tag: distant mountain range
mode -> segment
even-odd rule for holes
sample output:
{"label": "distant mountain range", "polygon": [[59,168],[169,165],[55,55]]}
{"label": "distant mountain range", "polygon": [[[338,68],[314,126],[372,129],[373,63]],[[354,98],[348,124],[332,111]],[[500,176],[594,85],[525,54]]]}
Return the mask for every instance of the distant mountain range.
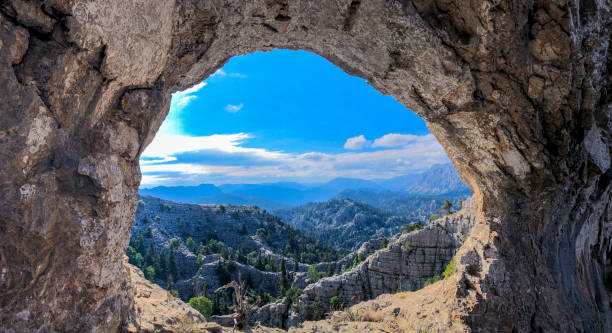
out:
{"label": "distant mountain range", "polygon": [[[168,200],[190,203],[210,203],[239,205],[250,204],[270,211],[304,204],[310,202],[323,202],[338,196],[342,192],[349,190],[367,192],[369,196],[382,195],[403,196],[407,195],[424,196],[431,196],[466,197],[469,193],[469,188],[461,182],[452,164],[436,164],[422,174],[410,174],[389,179],[368,180],[349,178],[337,178],[323,184],[303,184],[291,182],[252,184],[226,184],[217,186],[210,184],[203,184],[196,186],[162,186],[150,188],[141,188],[139,192],[143,195],[149,195]],[[366,202],[376,206],[372,199]]]}

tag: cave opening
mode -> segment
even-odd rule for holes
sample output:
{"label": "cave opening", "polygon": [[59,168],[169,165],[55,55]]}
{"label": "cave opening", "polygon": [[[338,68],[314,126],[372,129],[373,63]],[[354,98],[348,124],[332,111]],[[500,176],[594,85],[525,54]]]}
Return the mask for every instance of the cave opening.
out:
{"label": "cave opening", "polygon": [[[519,331],[612,331],[612,317],[605,293],[591,286],[605,282],[600,270],[583,269],[593,259],[584,243],[610,249],[609,209],[589,209],[610,206],[610,183],[602,182],[596,196],[593,187],[610,169],[610,84],[606,53],[611,18],[606,4],[590,1],[586,7],[562,6],[555,2],[505,2],[495,6],[433,6],[428,1],[196,1],[8,1],[0,5],[2,47],[0,144],[2,216],[0,256],[0,293],[5,295],[0,306],[0,323],[15,331],[115,331],[161,318],[167,312],[159,309],[149,317],[135,311],[133,289],[137,289],[136,306],[151,284],[128,276],[123,258],[133,220],[141,175],[138,160],[166,116],[172,92],[187,89],[213,73],[232,56],[276,48],[312,50],[348,72],[365,79],[380,92],[392,96],[422,117],[475,192],[479,207],[478,222],[463,246],[457,251],[456,274],[412,294],[408,305],[391,296],[381,311],[386,317],[382,323],[351,323],[352,327],[395,325],[413,331],[494,331],[512,327]],[[180,322],[175,315],[147,326],[175,330],[170,324]],[[590,221],[605,221],[599,234],[586,222],[587,214]],[[559,233],[578,232],[580,243]]]}
{"label": "cave opening", "polygon": [[[476,220],[476,205],[470,189],[461,180],[442,147],[428,129],[423,119],[389,96],[382,95],[364,80],[350,75],[315,53],[279,49],[234,57],[204,80],[187,89],[173,94],[169,112],[154,138],[139,158],[142,177],[135,219],[127,252],[129,262],[143,271],[145,278],[190,304],[203,297],[212,305],[201,313],[226,326],[231,298],[229,292],[216,293],[224,284],[242,279],[253,296],[261,300],[259,308],[252,311],[254,319],[262,305],[289,299],[290,306],[282,320],[268,321],[264,325],[288,328],[306,320],[322,319],[324,314],[390,293],[417,290],[443,279],[454,270],[453,256],[467,237]],[[376,285],[358,287],[366,291],[356,298],[349,288],[334,286],[335,292],[322,294],[312,286],[322,279],[335,279],[344,273],[356,278],[369,265],[379,265],[391,253],[400,254],[387,272],[368,273]]]}

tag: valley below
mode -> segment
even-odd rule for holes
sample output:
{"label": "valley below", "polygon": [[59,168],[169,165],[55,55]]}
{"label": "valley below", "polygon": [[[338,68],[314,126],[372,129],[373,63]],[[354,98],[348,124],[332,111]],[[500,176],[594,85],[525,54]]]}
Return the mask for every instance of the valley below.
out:
{"label": "valley below", "polygon": [[[130,244],[126,252],[130,263],[139,273],[139,280],[159,285],[173,299],[191,304],[204,299],[207,305],[199,314],[205,317],[201,322],[216,323],[222,327],[233,327],[236,314],[232,308],[236,301],[233,292],[220,289],[232,281],[243,282],[253,304],[248,316],[250,326],[284,329],[301,327],[304,322],[324,319],[362,302],[375,299],[379,296],[417,290],[441,280],[453,270],[453,257],[474,225],[476,208],[474,198],[448,190],[436,196],[389,190],[356,189],[339,187],[329,200],[285,207],[269,212],[252,204],[240,205],[178,202],[145,195],[140,196],[131,235]],[[199,189],[183,188],[175,193],[185,194]],[[373,205],[358,201],[348,197],[359,198]],[[441,199],[445,194],[454,201]],[[166,187],[166,194],[173,191]]]}

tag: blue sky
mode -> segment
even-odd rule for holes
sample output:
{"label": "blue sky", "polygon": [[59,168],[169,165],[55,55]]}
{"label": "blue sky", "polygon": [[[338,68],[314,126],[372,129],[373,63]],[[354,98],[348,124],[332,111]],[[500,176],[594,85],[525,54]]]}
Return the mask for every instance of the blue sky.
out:
{"label": "blue sky", "polygon": [[232,58],[222,69],[195,86],[173,95],[170,111],[160,130],[141,158],[142,187],[162,185],[196,185],[202,183],[254,183],[284,181],[321,182],[337,177],[350,177],[367,179],[386,178],[421,171],[433,164],[449,161],[441,147],[430,133],[422,119],[389,96],[384,96],[367,84],[365,80],[351,76],[318,55],[303,51],[276,50],[269,52],[259,52]]}

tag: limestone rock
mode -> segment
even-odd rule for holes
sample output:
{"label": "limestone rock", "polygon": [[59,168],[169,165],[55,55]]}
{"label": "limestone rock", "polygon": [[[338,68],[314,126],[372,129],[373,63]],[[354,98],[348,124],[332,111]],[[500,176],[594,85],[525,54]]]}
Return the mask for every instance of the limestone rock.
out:
{"label": "limestone rock", "polygon": [[[432,327],[440,330],[612,332],[612,312],[610,307],[612,240],[610,205],[612,184],[609,166],[612,131],[611,68],[612,5],[607,1],[503,1],[471,0],[461,7],[450,1],[413,0],[329,1],[261,0],[246,1],[40,0],[4,0],[0,5],[0,194],[3,204],[0,213],[0,327],[21,332],[41,330],[72,332],[117,330],[132,312],[133,294],[122,262],[135,209],[140,176],[138,159],[131,144],[118,145],[109,133],[131,133],[124,140],[137,139],[138,153],[150,142],[167,113],[172,92],[185,89],[213,73],[232,56],[277,48],[304,49],[320,54],[349,73],[364,78],[379,92],[389,95],[422,116],[476,196],[479,217],[458,253],[457,277],[412,294],[414,303],[402,303],[400,314],[411,330]],[[475,259],[481,271],[467,273]],[[442,313],[453,319],[438,325]]]}
{"label": "limestone rock", "polygon": [[200,313],[192,308],[187,304],[169,294],[167,291],[145,279],[143,273],[138,268],[126,263],[126,266],[130,274],[131,284],[134,289],[134,305],[135,309],[134,314],[126,324],[124,328],[125,332],[207,332],[218,333],[231,330],[224,329],[217,324],[208,322]]}

